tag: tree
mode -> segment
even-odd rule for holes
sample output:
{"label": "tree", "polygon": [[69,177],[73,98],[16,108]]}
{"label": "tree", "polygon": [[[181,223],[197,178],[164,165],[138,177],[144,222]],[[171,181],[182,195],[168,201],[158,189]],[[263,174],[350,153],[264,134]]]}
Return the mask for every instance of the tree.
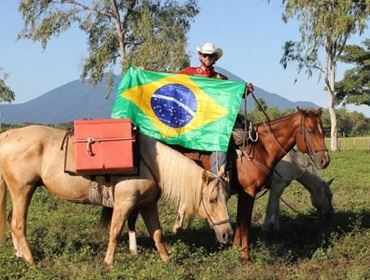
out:
{"label": "tree", "polygon": [[[5,83],[5,81],[8,75],[5,73],[2,74],[3,77],[1,78],[0,76],[0,102],[6,102],[10,103],[15,100],[15,94],[13,90]],[[2,121],[1,106],[0,108],[0,132],[2,128]],[[2,70],[0,67],[0,72],[1,74]]]}
{"label": "tree", "polygon": [[[338,127],[338,134],[343,137],[348,137],[359,136],[370,135],[370,119],[363,114],[358,112],[349,112],[344,108],[340,108],[335,112],[337,113]],[[323,110],[322,120],[323,124],[326,137],[329,136],[330,128],[330,116],[328,110]]]}
{"label": "tree", "polygon": [[[286,41],[284,48],[284,52],[280,63],[286,68],[288,63],[293,61],[297,62],[298,70],[299,74],[303,69],[310,77],[314,72],[318,71],[320,76],[324,75],[325,90],[329,97],[328,108],[330,114],[331,130],[331,150],[338,150],[337,129],[337,121],[335,109],[336,99],[336,92],[335,85],[337,61],[345,46],[349,37],[354,34],[363,32],[366,27],[366,21],[369,17],[370,13],[370,0],[322,0],[318,1],[300,0],[283,0],[284,10],[282,19],[286,22],[296,17],[300,23],[299,29],[301,37],[300,42]],[[324,58],[321,60],[320,51],[324,51]]]}
{"label": "tree", "polygon": [[110,75],[109,91],[113,85],[112,75],[118,61],[118,66],[122,72],[131,64],[159,70],[173,70],[184,66],[189,63],[189,58],[186,52],[186,35],[190,27],[190,22],[198,13],[197,0],[184,0],[181,5],[172,0],[165,1],[157,0],[94,0],[90,1],[76,0],[21,0],[19,9],[23,16],[24,26],[18,37],[40,42],[44,50],[51,38],[58,36],[75,24],[86,34],[89,52],[83,63],[81,78],[88,79],[92,85],[96,85],[104,76],[107,71]]}
{"label": "tree", "polygon": [[342,55],[338,58],[342,61],[346,63],[350,63],[355,65],[355,67],[351,69],[346,71],[344,77],[340,82],[336,83],[337,95],[337,103],[361,105],[365,105],[370,106],[370,39],[368,39],[363,42],[364,48],[360,46],[354,45],[350,45],[345,47]]}

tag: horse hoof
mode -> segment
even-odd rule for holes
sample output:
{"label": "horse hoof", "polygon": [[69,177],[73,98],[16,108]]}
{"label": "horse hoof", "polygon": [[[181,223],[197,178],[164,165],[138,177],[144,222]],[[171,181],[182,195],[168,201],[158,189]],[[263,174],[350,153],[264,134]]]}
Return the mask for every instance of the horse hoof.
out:
{"label": "horse hoof", "polygon": [[160,256],[162,260],[162,261],[166,263],[170,262],[171,259],[170,256],[166,255],[162,255]]}
{"label": "horse hoof", "polygon": [[240,248],[241,246],[241,242],[239,242],[241,241],[237,242],[234,240],[232,244],[232,249],[235,249],[233,250]]}
{"label": "horse hoof", "polygon": [[107,263],[109,262],[104,261],[104,267],[106,271],[110,271],[111,270],[113,266],[112,263]]}
{"label": "horse hoof", "polygon": [[251,264],[252,262],[252,260],[250,256],[244,256],[242,253],[242,259],[243,263],[247,264]]}
{"label": "horse hoof", "polygon": [[182,228],[180,227],[173,227],[172,233],[173,231],[174,234],[178,234],[182,232]]}
{"label": "horse hoof", "polygon": [[130,250],[131,255],[136,256],[140,255],[139,254],[137,250]]}

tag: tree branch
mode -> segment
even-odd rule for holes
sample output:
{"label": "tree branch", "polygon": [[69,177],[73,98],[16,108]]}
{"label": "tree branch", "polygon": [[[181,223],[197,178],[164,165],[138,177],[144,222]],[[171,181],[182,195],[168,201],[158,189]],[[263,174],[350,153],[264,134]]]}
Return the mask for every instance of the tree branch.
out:
{"label": "tree branch", "polygon": [[[73,5],[78,6],[84,9],[85,10],[92,11],[100,15],[106,16],[109,17],[114,17],[114,14],[111,13],[106,11],[96,9],[83,4],[75,0],[68,0],[63,3],[67,3]],[[60,3],[61,4],[63,4],[61,0]]]}

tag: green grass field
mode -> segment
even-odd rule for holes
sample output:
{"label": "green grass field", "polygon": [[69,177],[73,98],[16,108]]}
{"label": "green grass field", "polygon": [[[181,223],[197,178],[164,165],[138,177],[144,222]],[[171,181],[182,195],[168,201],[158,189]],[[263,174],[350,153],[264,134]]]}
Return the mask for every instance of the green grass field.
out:
{"label": "green grass field", "polygon": [[[107,245],[107,234],[97,227],[101,207],[74,204],[53,198],[42,188],[36,191],[30,209],[28,220],[28,237],[37,265],[33,267],[28,266],[24,261],[16,258],[14,254],[8,229],[6,241],[0,248],[0,279],[224,279],[370,279],[370,152],[365,150],[331,152],[331,163],[327,169],[319,172],[325,179],[336,176],[332,186],[335,217],[329,222],[324,222],[316,218],[316,213],[311,205],[308,192],[302,187],[295,183],[288,188],[282,197],[303,214],[298,214],[281,204],[281,232],[273,235],[262,233],[260,221],[266,205],[267,195],[256,201],[253,222],[251,251],[253,263],[246,266],[240,259],[240,252],[228,246],[221,247],[216,244],[214,235],[203,220],[196,219],[192,227],[177,235],[171,233],[172,224],[175,218],[175,209],[161,200],[160,207],[160,214],[165,237],[165,242],[172,258],[170,263],[163,263],[154,249],[141,220],[138,223],[140,256],[131,256],[128,251],[127,229],[123,232],[117,251],[115,264],[111,271],[105,271],[103,265],[104,256]],[[236,198],[232,197],[228,204],[232,220],[235,221]]]}
{"label": "green grass field", "polygon": [[[354,137],[338,138],[339,144],[339,149],[343,151],[354,150],[370,150],[370,138],[369,136],[367,137]],[[325,139],[325,140],[327,147],[330,147],[330,139]]]}

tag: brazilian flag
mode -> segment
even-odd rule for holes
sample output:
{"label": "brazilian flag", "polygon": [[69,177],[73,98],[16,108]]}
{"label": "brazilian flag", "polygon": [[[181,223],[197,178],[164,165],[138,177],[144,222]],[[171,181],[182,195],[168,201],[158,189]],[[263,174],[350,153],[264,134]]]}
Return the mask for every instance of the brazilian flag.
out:
{"label": "brazilian flag", "polygon": [[124,75],[119,85],[111,116],[115,118],[128,118],[136,125],[140,127],[140,131],[149,136],[167,143],[179,145],[187,148],[208,151],[226,151],[234,124],[246,86],[245,82],[240,82],[216,79],[173,73],[166,73],[143,70],[139,68],[131,66]]}

